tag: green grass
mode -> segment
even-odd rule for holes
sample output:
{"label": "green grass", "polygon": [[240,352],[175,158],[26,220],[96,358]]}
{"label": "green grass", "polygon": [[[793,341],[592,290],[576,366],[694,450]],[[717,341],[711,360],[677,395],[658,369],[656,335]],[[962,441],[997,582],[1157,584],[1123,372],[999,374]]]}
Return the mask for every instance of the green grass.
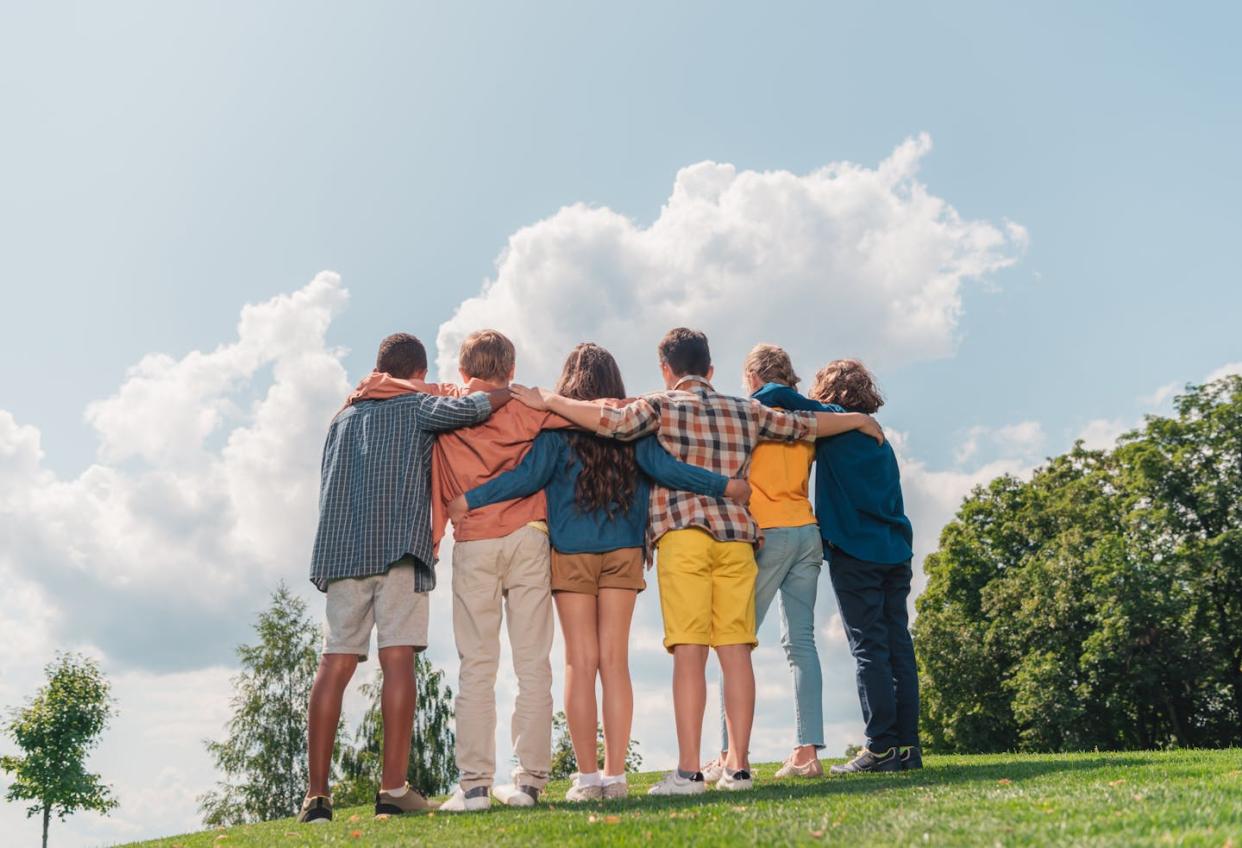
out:
{"label": "green grass", "polygon": [[658,774],[631,776],[631,797],[623,802],[574,805],[563,803],[564,782],[550,786],[550,802],[528,811],[494,806],[490,813],[425,815],[377,821],[368,808],[338,810],[333,823],[311,827],[285,820],[140,843],[149,848],[246,848],[262,846],[430,845],[453,848],[495,844],[710,845],[895,845],[988,846],[1045,845],[1106,846],[1242,846],[1242,750],[1200,751],[929,757],[922,772],[810,780],[772,780],[774,766],[757,766],[759,782],[752,793],[711,792],[696,798],[650,798],[644,794]]}

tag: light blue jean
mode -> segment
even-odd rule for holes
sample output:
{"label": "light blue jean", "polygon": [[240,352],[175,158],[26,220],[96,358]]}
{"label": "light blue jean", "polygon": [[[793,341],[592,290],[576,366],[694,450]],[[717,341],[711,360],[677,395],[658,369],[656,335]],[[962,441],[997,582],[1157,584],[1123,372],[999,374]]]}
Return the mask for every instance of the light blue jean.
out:
{"label": "light blue jean", "polygon": [[[758,571],[756,582],[756,630],[761,626],[768,610],[779,589],[781,616],[781,643],[794,678],[796,733],[797,745],[823,747],[822,674],[814,637],[815,625],[814,609],[823,557],[822,542],[818,525],[812,524],[800,527],[772,528],[764,531],[764,543],[757,555]],[[724,717],[722,688],[721,710],[722,724],[722,751],[728,750],[728,737]]]}

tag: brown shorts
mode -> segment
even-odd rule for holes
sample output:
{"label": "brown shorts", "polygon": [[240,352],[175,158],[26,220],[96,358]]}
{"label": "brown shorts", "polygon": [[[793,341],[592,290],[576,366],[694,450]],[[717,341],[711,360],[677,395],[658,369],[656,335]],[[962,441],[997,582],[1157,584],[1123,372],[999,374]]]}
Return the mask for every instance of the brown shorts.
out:
{"label": "brown shorts", "polygon": [[567,592],[597,595],[600,588],[625,589],[641,592],[646,586],[643,571],[644,560],[642,548],[619,548],[603,553],[562,553],[554,549],[551,553],[551,589],[553,593]]}

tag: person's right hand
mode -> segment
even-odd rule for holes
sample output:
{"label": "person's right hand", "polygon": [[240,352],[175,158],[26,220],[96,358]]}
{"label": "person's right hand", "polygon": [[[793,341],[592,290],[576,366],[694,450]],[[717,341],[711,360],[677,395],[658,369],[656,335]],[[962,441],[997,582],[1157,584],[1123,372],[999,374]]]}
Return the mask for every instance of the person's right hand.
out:
{"label": "person's right hand", "polygon": [[858,429],[862,433],[876,439],[879,445],[883,445],[885,440],[884,432],[878,422],[872,417],[868,415],[863,415],[864,421]]}
{"label": "person's right hand", "polygon": [[735,502],[743,506],[747,505],[752,493],[751,486],[746,480],[738,478],[734,478],[729,480],[726,486],[724,494],[726,498]]}
{"label": "person's right hand", "polygon": [[486,392],[492,412],[496,411],[508,403],[512,395],[510,389],[506,388],[499,388],[490,390]]}
{"label": "person's right hand", "polygon": [[460,495],[452,500],[448,505],[447,510],[450,520],[457,526],[469,511],[468,503],[464,495]]}
{"label": "person's right hand", "polygon": [[547,398],[551,393],[537,387],[528,387],[517,384],[511,384],[510,389],[514,397],[522,403],[533,409],[543,411],[548,409]]}

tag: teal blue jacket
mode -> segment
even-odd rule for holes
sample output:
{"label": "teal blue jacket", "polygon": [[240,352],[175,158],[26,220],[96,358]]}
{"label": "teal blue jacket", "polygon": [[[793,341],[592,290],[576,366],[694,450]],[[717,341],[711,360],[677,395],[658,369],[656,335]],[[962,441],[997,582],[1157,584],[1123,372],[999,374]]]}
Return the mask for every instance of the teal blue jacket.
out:
{"label": "teal blue jacket", "polygon": [[[852,431],[816,440],[815,512],[825,546],[834,545],[853,558],[867,562],[890,565],[912,560],[912,527],[905,513],[898,464],[888,440],[881,446],[871,437],[857,431]],[[784,384],[768,383],[751,396],[768,406],[790,410],[824,412],[855,411],[809,399]]]}
{"label": "teal blue jacket", "polygon": [[[582,512],[575,499],[576,482],[583,467],[564,432],[546,430],[537,436],[531,448],[518,466],[467,492],[466,499],[471,509],[531,494],[544,488],[547,499],[549,533],[553,548],[563,553],[600,553],[621,548],[644,546],[648,517],[650,482],[643,474],[639,474],[635,494],[628,510],[610,517],[604,510]],[[728,478],[710,471],[680,462],[661,447],[653,435],[635,442],[635,456],[640,469],[663,486],[718,498],[723,497]]]}

